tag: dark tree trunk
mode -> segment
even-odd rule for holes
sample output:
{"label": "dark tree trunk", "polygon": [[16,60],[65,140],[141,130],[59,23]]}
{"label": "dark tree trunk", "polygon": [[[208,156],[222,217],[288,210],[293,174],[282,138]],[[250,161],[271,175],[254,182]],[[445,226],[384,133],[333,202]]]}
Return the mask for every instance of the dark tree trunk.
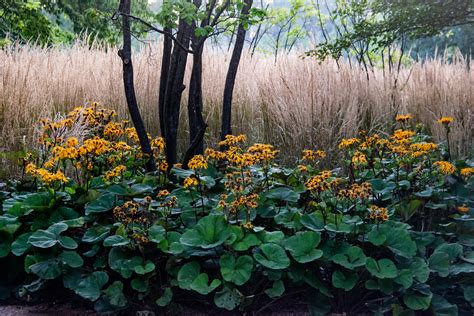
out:
{"label": "dark tree trunk", "polygon": [[179,23],[177,37],[177,41],[182,44],[183,47],[175,44],[173,47],[164,97],[163,107],[164,135],[166,143],[166,152],[167,160],[170,169],[177,161],[177,138],[179,122],[180,106],[182,94],[185,88],[184,83],[184,78],[186,67],[188,52],[182,47],[189,48],[190,36],[193,28],[186,22],[180,19]]}
{"label": "dark tree trunk", "polygon": [[[165,135],[165,118],[164,113],[165,101],[166,87],[168,79],[169,74],[171,57],[172,47],[172,40],[169,36],[164,36],[163,41],[163,53],[162,58],[160,79],[159,94],[159,117],[160,127],[161,133],[164,138]],[[170,27],[165,27],[163,31],[171,33],[172,31]]]}
{"label": "dark tree trunk", "polygon": [[[231,123],[232,101],[235,82],[245,40],[246,32],[243,22],[241,22],[238,27],[234,48],[232,54],[227,73],[225,82],[222,113],[221,132],[220,138],[223,140],[227,134],[232,134]],[[254,0],[245,0],[245,5],[241,11],[241,17],[248,14]]]}
{"label": "dark tree trunk", "polygon": [[146,170],[149,172],[155,171],[156,167],[153,154],[147,134],[137,103],[134,85],[133,66],[131,56],[131,41],[130,20],[128,16],[130,14],[131,6],[131,0],[120,0],[119,12],[122,13],[123,48],[119,52],[119,56],[121,57],[123,65],[123,78],[126,98],[129,112],[133,123],[137,132],[142,152],[148,156],[149,158],[146,163]]}

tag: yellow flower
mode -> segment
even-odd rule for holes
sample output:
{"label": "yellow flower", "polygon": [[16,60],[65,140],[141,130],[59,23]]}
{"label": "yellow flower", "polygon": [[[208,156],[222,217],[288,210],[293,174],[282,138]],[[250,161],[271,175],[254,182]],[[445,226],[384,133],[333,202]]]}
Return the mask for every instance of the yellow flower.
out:
{"label": "yellow flower", "polygon": [[349,148],[350,147],[357,143],[358,143],[361,141],[357,138],[352,138],[348,139],[341,139],[343,140],[339,143],[338,148],[341,149]]}
{"label": "yellow flower", "polygon": [[474,174],[474,167],[465,167],[467,168],[463,168],[460,170],[460,174],[463,176],[469,177],[470,176]]}
{"label": "yellow flower", "polygon": [[71,137],[66,140],[66,146],[69,147],[74,147],[78,145],[78,141],[77,138],[73,137]]}
{"label": "yellow flower", "polygon": [[303,172],[307,172],[308,171],[308,167],[305,165],[298,165],[298,170],[303,173]]}
{"label": "yellow flower", "polygon": [[152,147],[156,149],[161,152],[164,151],[165,147],[165,142],[163,137],[157,137],[153,139],[152,139],[150,143]]}
{"label": "yellow flower", "polygon": [[311,150],[303,150],[303,160],[308,160],[310,161],[326,157],[326,153],[324,151],[320,150],[315,151]]}
{"label": "yellow flower", "polygon": [[122,175],[126,170],[127,169],[126,166],[122,165],[120,165],[111,170],[106,172],[105,177],[106,180],[110,180],[116,177],[118,177]]}
{"label": "yellow flower", "polygon": [[456,209],[461,213],[467,213],[469,210],[469,206],[468,208],[465,204],[461,206],[456,207],[458,208]]}
{"label": "yellow flower", "polygon": [[256,143],[257,144],[255,144],[248,148],[248,153],[254,156],[255,161],[269,161],[275,158],[279,151],[274,149],[273,145]]}
{"label": "yellow flower", "polygon": [[207,159],[202,155],[196,155],[189,161],[188,166],[189,168],[193,170],[202,169],[207,169],[208,167]]}
{"label": "yellow flower", "polygon": [[184,185],[183,183],[184,188],[188,188],[193,187],[198,185],[198,179],[194,177],[187,177],[184,181]]}
{"label": "yellow flower", "polygon": [[371,205],[369,209],[370,213],[369,216],[370,219],[379,219],[385,221],[387,221],[389,218],[388,212],[386,208],[375,206],[377,205]]}
{"label": "yellow flower", "polygon": [[244,224],[243,227],[249,230],[253,229],[254,226],[253,225],[251,222],[248,222]]}
{"label": "yellow flower", "polygon": [[449,175],[455,172],[456,170],[455,166],[450,163],[446,161],[438,161],[433,164],[433,165],[439,168],[439,169],[443,174],[448,175]]}
{"label": "yellow flower", "polygon": [[240,135],[236,136],[232,135],[226,135],[225,138],[225,140],[219,142],[218,145],[221,146],[233,146],[237,144],[245,142],[247,139],[245,135]]}
{"label": "yellow flower", "polygon": [[168,190],[160,190],[157,196],[159,197],[157,198],[162,198],[168,196],[170,194]]}
{"label": "yellow flower", "polygon": [[367,164],[367,160],[365,155],[362,153],[358,151],[356,151],[352,157],[351,159],[352,163],[353,164],[357,166],[358,165],[363,165]]}
{"label": "yellow flower", "polygon": [[396,121],[399,122],[406,122],[411,119],[413,118],[413,116],[409,114],[405,114],[407,115],[397,115],[396,117]]}
{"label": "yellow flower", "polygon": [[442,124],[447,125],[453,122],[454,120],[454,118],[452,117],[441,117],[437,122]]}

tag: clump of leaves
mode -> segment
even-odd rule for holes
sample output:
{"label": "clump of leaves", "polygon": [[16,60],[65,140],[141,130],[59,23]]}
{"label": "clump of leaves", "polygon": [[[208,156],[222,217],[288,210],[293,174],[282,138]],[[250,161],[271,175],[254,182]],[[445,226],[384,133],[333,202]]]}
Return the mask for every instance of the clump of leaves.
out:
{"label": "clump of leaves", "polygon": [[[99,312],[132,308],[138,304],[148,309],[172,309],[185,302],[206,300],[218,308],[229,310],[253,310],[283,295],[305,292],[319,297],[308,302],[308,308],[314,312],[380,313],[429,310],[434,313],[456,314],[469,312],[474,305],[474,243],[472,226],[474,171],[472,161],[464,160],[448,162],[449,151],[444,145],[430,143],[430,137],[410,129],[410,117],[404,116],[397,120],[402,127],[389,136],[362,133],[356,138],[342,140],[338,147],[347,153],[338,170],[321,170],[318,163],[326,156],[322,150],[306,150],[297,168],[280,167],[276,162],[278,150],[267,144],[247,145],[245,136],[228,136],[221,144],[226,151],[211,150],[190,160],[188,171],[175,166],[166,174],[167,165],[153,174],[147,174],[132,130],[112,120],[113,113],[95,108],[77,109],[69,116],[73,122],[44,122],[41,157],[25,157],[25,178],[1,192],[2,212],[0,219],[0,264],[6,267],[0,290],[0,297],[32,295],[45,289],[49,282],[60,281],[63,287],[92,302]],[[86,125],[90,132],[81,140],[60,137],[75,123]],[[164,163],[162,138],[152,141],[158,162]],[[450,120],[439,120],[449,129]]]}

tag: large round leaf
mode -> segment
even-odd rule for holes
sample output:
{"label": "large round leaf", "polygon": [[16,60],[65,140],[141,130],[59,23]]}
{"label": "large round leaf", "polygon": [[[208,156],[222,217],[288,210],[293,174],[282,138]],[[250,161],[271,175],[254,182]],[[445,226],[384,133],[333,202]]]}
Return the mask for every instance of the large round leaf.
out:
{"label": "large round leaf", "polygon": [[250,278],[253,268],[253,261],[252,257],[246,255],[238,257],[237,259],[233,256],[229,254],[225,254],[219,260],[221,273],[225,281],[231,282],[239,286],[245,284]]}
{"label": "large round leaf", "polygon": [[424,310],[428,309],[431,303],[432,295],[431,293],[427,295],[424,295],[420,293],[413,291],[409,291],[403,296],[403,300],[407,307],[408,307],[413,310]]}
{"label": "large round leaf", "polygon": [[223,308],[230,311],[234,309],[240,304],[242,295],[237,289],[232,289],[228,287],[224,287],[222,291],[216,292],[216,293],[214,297],[214,303],[215,303],[217,307]]}
{"label": "large round leaf", "polygon": [[336,254],[331,258],[334,262],[343,266],[348,269],[352,269],[356,267],[366,265],[366,257],[361,248],[356,246],[352,246],[347,248],[341,253]]}
{"label": "large round leaf", "polygon": [[398,273],[397,269],[394,263],[389,259],[383,258],[385,259],[378,260],[378,261],[374,259],[369,257],[367,260],[366,265],[367,270],[374,276],[381,279],[388,278],[393,278],[397,277]]}
{"label": "large round leaf", "polygon": [[287,239],[285,243],[285,247],[291,254],[296,261],[301,263],[305,263],[313,261],[319,258],[323,255],[322,251],[316,248],[320,241],[320,234],[312,231],[306,231],[308,232],[299,233]]}
{"label": "large round leaf", "polygon": [[106,212],[110,210],[116,206],[117,197],[113,194],[104,194],[97,199],[93,201],[86,204],[85,209],[85,215],[89,215],[93,213],[101,213]]}
{"label": "large round leaf", "polygon": [[207,249],[215,247],[223,243],[230,237],[231,231],[224,217],[219,215],[210,215],[203,218],[197,223],[195,227],[187,231],[181,236],[180,241],[185,245],[204,248]]}
{"label": "large round leaf", "polygon": [[346,291],[350,291],[356,284],[358,279],[357,274],[353,273],[344,273],[338,270],[337,270],[333,273],[332,278],[332,283],[334,287],[338,288],[343,289]]}
{"label": "large round leaf", "polygon": [[75,288],[75,292],[82,297],[93,301],[97,300],[100,296],[102,287],[107,283],[109,278],[106,272],[101,271],[93,272],[93,273],[79,282],[78,286]]}
{"label": "large round leaf", "polygon": [[51,260],[42,261],[29,266],[29,268],[32,272],[40,277],[40,278],[48,280],[54,279],[60,276],[61,274],[61,270],[58,263],[56,259],[49,259]]}
{"label": "large round leaf", "polygon": [[190,285],[190,288],[195,291],[203,295],[206,295],[210,293],[214,290],[220,285],[221,285],[221,281],[218,279],[214,279],[209,285],[209,278],[207,274],[205,273],[200,273],[194,280]]}
{"label": "large round leaf", "polygon": [[290,261],[283,248],[275,244],[268,243],[260,246],[261,253],[258,252],[253,255],[256,261],[267,268],[276,270],[288,268],[290,264]]}

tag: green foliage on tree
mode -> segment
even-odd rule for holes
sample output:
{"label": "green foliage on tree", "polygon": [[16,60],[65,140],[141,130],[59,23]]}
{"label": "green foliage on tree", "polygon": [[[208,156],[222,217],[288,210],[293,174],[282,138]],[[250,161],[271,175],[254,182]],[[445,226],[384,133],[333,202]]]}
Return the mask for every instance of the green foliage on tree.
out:
{"label": "green foliage on tree", "polygon": [[[117,42],[120,34],[120,29],[117,24],[112,23],[111,18],[117,8],[117,1],[109,0],[100,0],[96,1],[88,0],[79,1],[67,0],[56,1],[52,0],[0,0],[0,45],[4,45],[12,41],[24,42],[29,41],[36,41],[40,44],[49,44],[71,42],[78,35],[85,33],[89,35],[91,40],[98,39],[111,43]],[[132,9],[136,14],[147,17],[152,16],[146,0],[135,0]],[[140,29],[136,27],[135,32],[140,33]]]}

